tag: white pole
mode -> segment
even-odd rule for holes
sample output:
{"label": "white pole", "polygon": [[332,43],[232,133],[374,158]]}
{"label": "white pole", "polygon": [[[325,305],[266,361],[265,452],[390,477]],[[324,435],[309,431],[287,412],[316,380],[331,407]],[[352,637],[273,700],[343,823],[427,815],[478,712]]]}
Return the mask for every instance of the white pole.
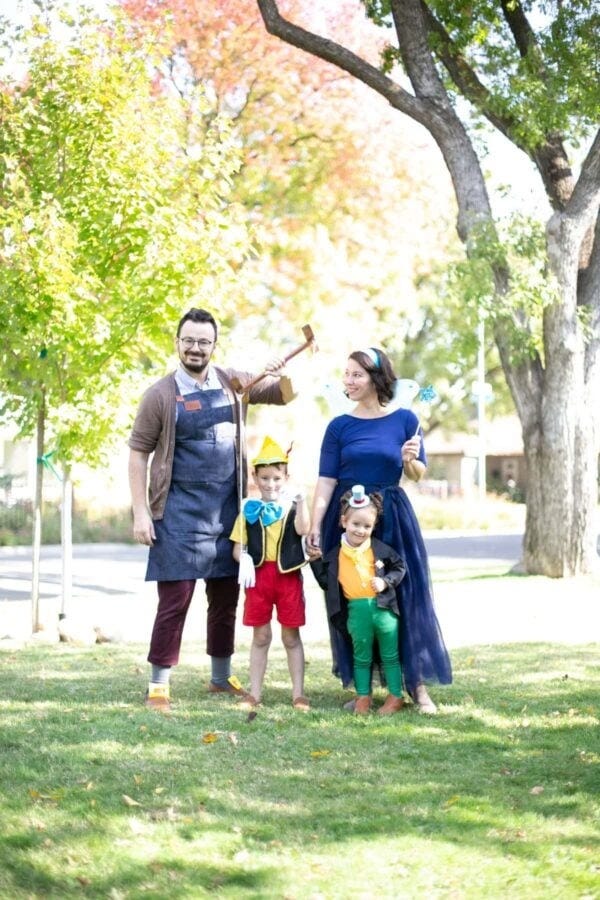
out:
{"label": "white pole", "polygon": [[483,315],[480,314],[478,325],[478,381],[477,404],[478,426],[478,478],[479,498],[480,502],[484,502],[486,498],[486,462],[485,439],[485,403],[486,399],[485,368],[485,335]]}
{"label": "white pole", "polygon": [[72,532],[72,510],[73,486],[70,475],[70,470],[65,466],[63,470],[61,518],[62,572],[62,590],[61,607],[59,615],[60,620],[64,619],[71,609],[72,591],[72,565],[73,555]]}

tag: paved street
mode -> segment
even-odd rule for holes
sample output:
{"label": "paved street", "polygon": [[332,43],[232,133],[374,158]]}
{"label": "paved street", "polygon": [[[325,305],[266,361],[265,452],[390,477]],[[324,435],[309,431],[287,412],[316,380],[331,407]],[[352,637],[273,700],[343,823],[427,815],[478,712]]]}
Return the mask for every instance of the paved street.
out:
{"label": "paved street", "polygon": [[[600,640],[600,605],[597,600],[600,582],[587,579],[555,580],[540,578],[516,578],[499,581],[490,576],[508,573],[520,558],[522,535],[514,534],[449,536],[438,533],[425,535],[432,569],[437,610],[448,647],[516,641],[562,641],[581,644]],[[74,547],[72,600],[65,611],[70,619],[87,629],[98,625],[112,640],[148,642],[155,609],[155,584],[144,582],[146,551],[142,546],[118,544],[89,544]],[[29,548],[0,548],[0,638],[25,639],[31,632],[31,561]],[[40,611],[42,624],[50,631],[55,628],[61,608],[61,563],[59,546],[46,546],[42,553]],[[326,640],[327,632],[321,594],[309,571],[305,578],[308,622],[304,632],[306,642]],[[185,640],[204,643],[206,610],[200,585],[186,624]],[[240,642],[247,643],[249,631],[240,625],[238,632]],[[489,582],[474,578],[488,572]],[[569,617],[564,616],[564,603],[569,603]]]}

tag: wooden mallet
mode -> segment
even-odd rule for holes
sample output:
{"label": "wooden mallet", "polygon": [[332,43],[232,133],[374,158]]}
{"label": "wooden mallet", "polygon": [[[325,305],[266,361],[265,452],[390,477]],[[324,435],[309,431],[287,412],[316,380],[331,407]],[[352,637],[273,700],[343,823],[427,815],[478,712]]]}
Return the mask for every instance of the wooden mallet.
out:
{"label": "wooden mallet", "polygon": [[[312,347],[315,351],[317,348],[314,334],[311,325],[307,324],[301,329],[305,338],[304,343],[297,347],[283,358],[284,364],[307,348]],[[265,371],[243,386],[238,378],[232,378],[231,383],[236,393],[247,396],[249,390],[271,373]]]}

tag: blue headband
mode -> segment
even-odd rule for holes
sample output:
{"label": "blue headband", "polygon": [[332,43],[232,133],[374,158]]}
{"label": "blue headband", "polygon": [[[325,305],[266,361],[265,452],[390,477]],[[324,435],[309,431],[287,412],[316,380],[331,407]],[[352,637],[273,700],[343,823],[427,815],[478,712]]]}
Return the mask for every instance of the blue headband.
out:
{"label": "blue headband", "polygon": [[368,348],[361,351],[371,359],[376,368],[381,368],[379,355],[374,348]]}

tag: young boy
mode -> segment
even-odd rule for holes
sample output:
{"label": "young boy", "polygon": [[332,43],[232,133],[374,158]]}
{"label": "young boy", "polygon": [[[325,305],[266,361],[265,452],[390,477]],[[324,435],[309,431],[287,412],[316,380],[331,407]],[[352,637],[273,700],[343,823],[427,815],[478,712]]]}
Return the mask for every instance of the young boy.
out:
{"label": "young boy", "polygon": [[302,539],[310,530],[309,512],[303,494],[297,494],[290,506],[284,503],[282,493],[288,478],[288,456],[276,442],[266,436],[259,453],[252,463],[252,477],[260,492],[261,500],[244,499],[242,511],[236,520],[230,538],[234,543],[233,556],[240,564],[240,581],[246,585],[243,624],[254,627],[250,655],[250,694],[245,696],[244,705],[256,706],[260,703],[270,644],[272,639],[271,620],[274,606],[281,626],[282,642],[285,648],[292,685],[292,702],[295,709],[309,711],[310,705],[304,694],[304,652],[299,629],[305,622],[305,606],[301,568],[306,562]]}

